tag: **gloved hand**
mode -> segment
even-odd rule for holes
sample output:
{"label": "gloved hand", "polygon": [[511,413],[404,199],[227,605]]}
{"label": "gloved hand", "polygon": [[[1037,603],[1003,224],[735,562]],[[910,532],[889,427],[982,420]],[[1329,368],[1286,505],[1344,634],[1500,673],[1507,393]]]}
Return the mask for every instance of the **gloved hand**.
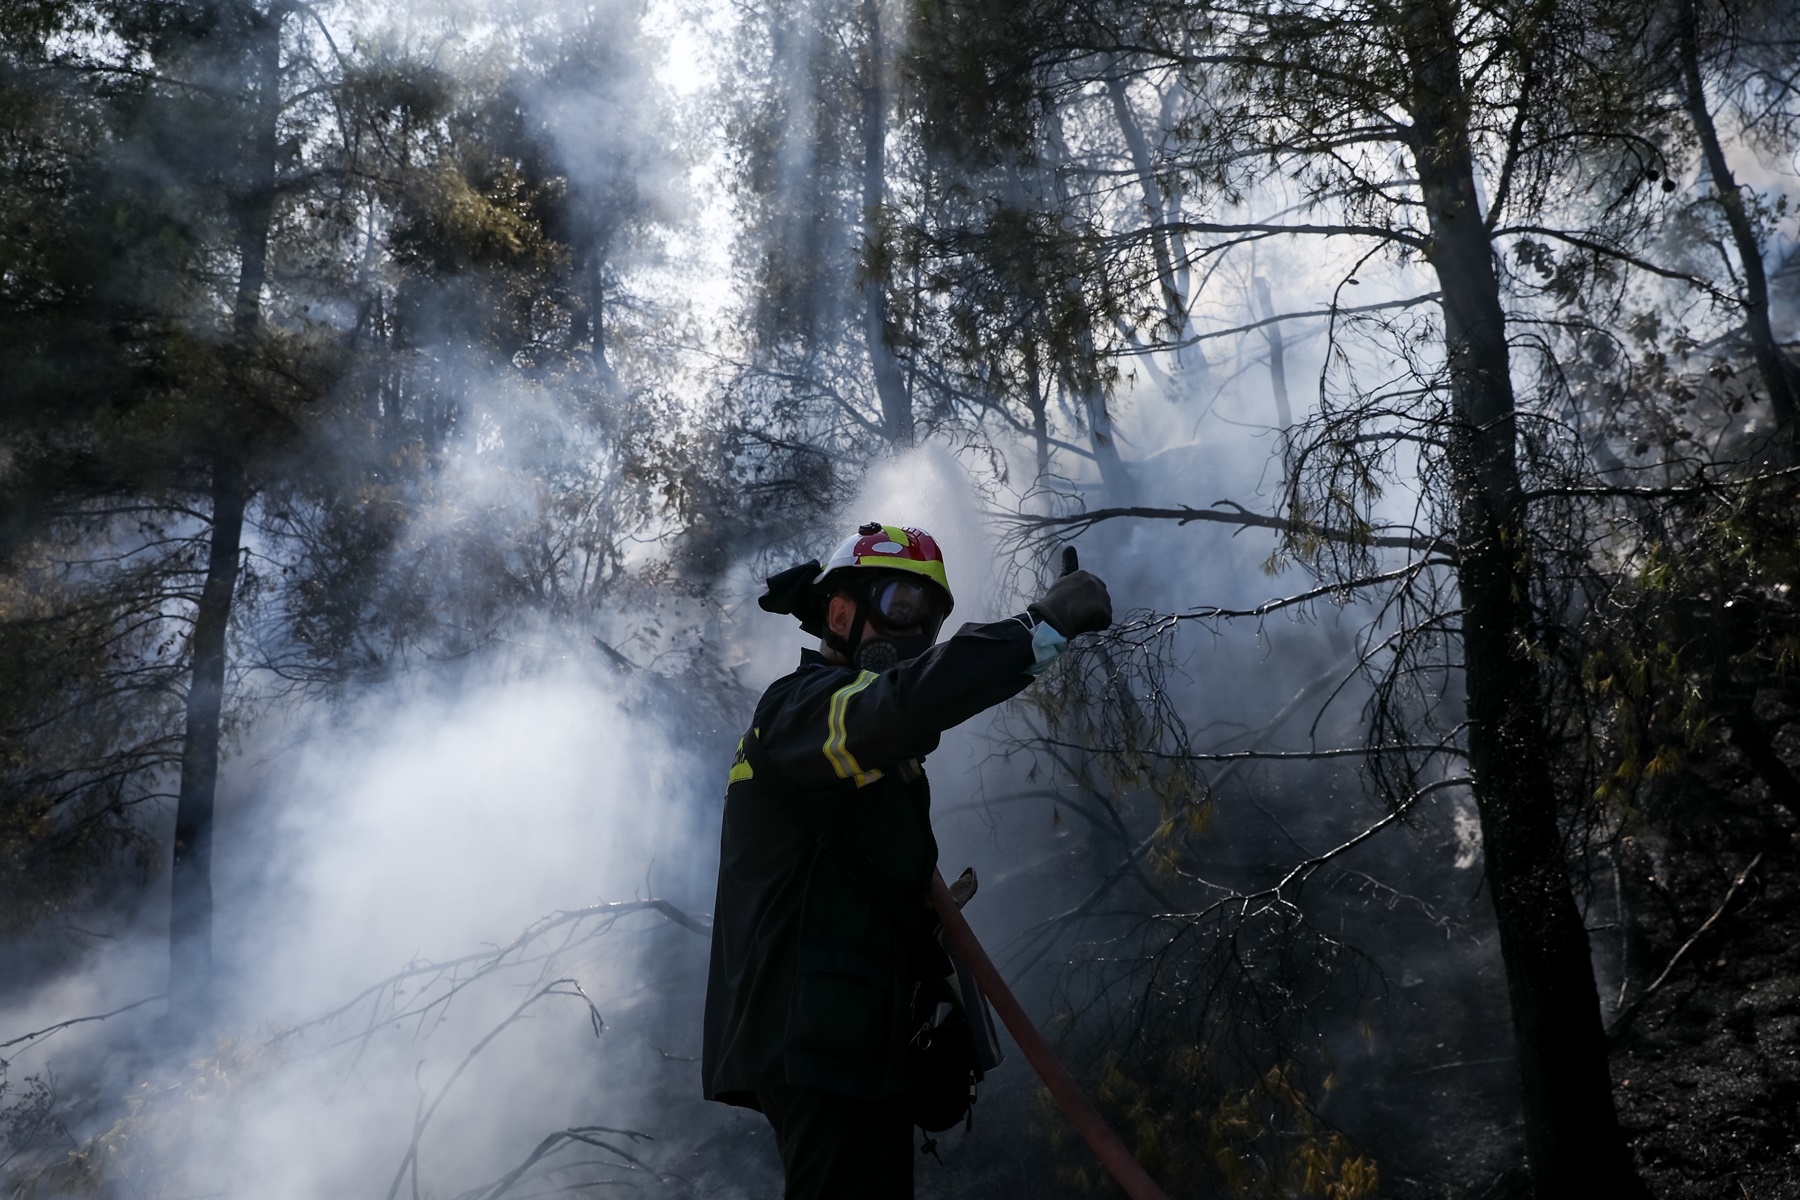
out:
{"label": "gloved hand", "polygon": [[1113,623],[1112,604],[1106,586],[1097,576],[1079,569],[1074,548],[1069,547],[1064,550],[1063,573],[1038,601],[1029,606],[1028,610],[1036,619],[1046,622],[1065,638],[1106,629]]}

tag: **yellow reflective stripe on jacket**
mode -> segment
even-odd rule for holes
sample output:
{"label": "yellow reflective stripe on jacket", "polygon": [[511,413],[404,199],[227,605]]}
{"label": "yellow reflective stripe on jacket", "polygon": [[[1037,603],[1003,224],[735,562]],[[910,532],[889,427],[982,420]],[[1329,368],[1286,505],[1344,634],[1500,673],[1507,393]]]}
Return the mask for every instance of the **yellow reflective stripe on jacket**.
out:
{"label": "yellow reflective stripe on jacket", "polygon": [[[748,763],[744,747],[745,738],[741,737],[738,743],[735,756],[728,775],[728,786],[733,783],[752,779],[754,775],[753,767]],[[761,732],[755,728],[749,736],[755,736]]]}
{"label": "yellow reflective stripe on jacket", "polygon": [[874,672],[862,671],[855,681],[838,690],[831,698],[828,715],[828,735],[822,750],[839,778],[852,778],[858,787],[865,786],[882,777],[880,770],[864,772],[847,747],[847,732],[845,720],[848,702],[855,695],[869,686],[877,677]]}

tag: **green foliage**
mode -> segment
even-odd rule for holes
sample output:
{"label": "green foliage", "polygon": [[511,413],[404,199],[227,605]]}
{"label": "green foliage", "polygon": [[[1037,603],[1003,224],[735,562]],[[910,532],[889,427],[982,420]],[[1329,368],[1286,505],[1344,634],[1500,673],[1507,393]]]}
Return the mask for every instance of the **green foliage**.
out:
{"label": "green foliage", "polygon": [[156,799],[180,752],[171,728],[179,712],[174,689],[180,654],[135,580],[114,578],[85,587],[69,586],[55,562],[17,560],[0,583],[0,675],[14,683],[0,693],[0,929],[0,936],[17,936],[44,922],[73,916],[108,893],[104,884],[122,869],[142,879],[158,856],[139,819],[141,805]]}
{"label": "green foliage", "polygon": [[[114,2],[8,8],[0,28],[0,391],[0,646],[9,686],[0,706],[0,920],[11,934],[142,883],[159,853],[142,832],[178,780],[195,611],[207,571],[213,476],[228,462],[245,476],[249,527],[230,624],[226,742],[275,700],[381,676],[419,658],[464,657],[519,620],[595,621],[632,544],[656,516],[661,424],[679,415],[650,389],[655,356],[634,346],[647,318],[620,280],[644,230],[669,217],[654,138],[634,135],[623,118],[656,102],[629,18],[525,11],[480,33],[407,45],[371,11],[344,11],[354,35],[335,45],[309,13],[282,4]],[[621,124],[589,146],[556,145],[552,106],[575,96],[618,105]]]}
{"label": "green foliage", "polygon": [[[1095,1094],[1133,1153],[1155,1179],[1168,1181],[1173,1196],[1222,1194],[1238,1197],[1370,1200],[1380,1194],[1380,1171],[1374,1162],[1314,1115],[1314,1102],[1299,1085],[1300,1071],[1292,1064],[1281,1064],[1239,1086],[1214,1076],[1207,1049],[1199,1045],[1164,1047],[1160,1054],[1107,1063]],[[1075,1137],[1055,1114],[1043,1112],[1052,1147],[1065,1160],[1058,1165],[1058,1179],[1080,1195],[1100,1191],[1100,1182]],[[1328,1090],[1335,1084],[1328,1074],[1319,1085]],[[1040,1110],[1050,1108],[1046,1094],[1040,1096]]]}
{"label": "green foliage", "polygon": [[57,1196],[137,1196],[152,1200],[178,1196],[183,1154],[206,1153],[205,1141],[226,1109],[283,1063],[278,1054],[267,1047],[224,1039],[155,1082],[140,1082],[126,1097],[116,1118],[105,1128],[78,1141],[66,1130],[56,1126],[53,1137],[43,1137],[15,1167],[8,1195],[15,1200],[45,1200]]}
{"label": "green foliage", "polygon": [[[1800,696],[1793,668],[1800,659],[1800,613],[1792,599],[1800,576],[1800,494],[1790,478],[1778,476],[1702,487],[1659,512],[1660,538],[1621,563],[1621,584],[1593,625],[1594,647],[1582,671],[1600,720],[1591,732],[1604,764],[1597,795],[1601,801],[1679,821],[1658,802],[1695,755],[1711,751],[1727,736],[1759,774],[1777,769],[1762,747],[1800,716]],[[1778,800],[1787,801],[1789,784],[1777,774],[1770,782]]]}
{"label": "green foliage", "polygon": [[855,335],[854,277],[862,251],[864,147],[859,90],[870,81],[870,30],[855,0],[814,0],[810,3],[765,5],[751,9],[741,27],[747,76],[726,103],[724,122],[734,150],[735,193],[743,207],[745,269],[754,289],[747,326],[762,349],[778,357],[805,356]]}

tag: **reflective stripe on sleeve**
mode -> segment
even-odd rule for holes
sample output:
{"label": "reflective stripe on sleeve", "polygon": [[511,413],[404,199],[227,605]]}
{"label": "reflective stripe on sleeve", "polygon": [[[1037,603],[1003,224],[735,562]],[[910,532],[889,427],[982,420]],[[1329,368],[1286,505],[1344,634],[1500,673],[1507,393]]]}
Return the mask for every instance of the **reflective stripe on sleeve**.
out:
{"label": "reflective stripe on sleeve", "polygon": [[[756,779],[756,771],[751,765],[751,759],[743,753],[743,738],[738,738],[738,753],[731,761],[731,774],[725,776],[725,786],[751,779]],[[746,738],[757,738],[763,730],[753,728]]]}
{"label": "reflective stripe on sleeve", "polygon": [[845,720],[848,702],[855,695],[868,687],[877,677],[874,672],[862,671],[854,681],[835,692],[831,698],[828,713],[828,735],[822,750],[839,778],[851,778],[860,789],[882,777],[881,770],[864,772],[847,747],[847,731]]}

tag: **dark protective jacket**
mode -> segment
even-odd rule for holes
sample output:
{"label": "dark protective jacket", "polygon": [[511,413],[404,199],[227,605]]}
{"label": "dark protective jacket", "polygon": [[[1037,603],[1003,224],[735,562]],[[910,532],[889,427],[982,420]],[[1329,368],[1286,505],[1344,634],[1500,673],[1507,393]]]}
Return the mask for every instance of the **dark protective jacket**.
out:
{"label": "dark protective jacket", "polygon": [[[929,818],[929,790],[919,760],[936,748],[941,732],[1014,695],[1028,683],[1034,659],[1030,618],[964,626],[950,639],[880,675],[833,665],[816,652],[804,651],[799,669],[772,684],[762,697],[729,774],[704,1021],[703,1078],[707,1098],[757,1109],[755,1089],[798,1083],[870,1100],[898,1094],[908,1086],[905,1047],[912,981],[936,968],[920,961],[921,937],[902,935],[894,911],[917,912],[920,934],[929,930],[928,887],[938,853]],[[847,842],[835,851],[822,844],[822,830]],[[869,895],[872,886],[892,897],[885,906]]]}

